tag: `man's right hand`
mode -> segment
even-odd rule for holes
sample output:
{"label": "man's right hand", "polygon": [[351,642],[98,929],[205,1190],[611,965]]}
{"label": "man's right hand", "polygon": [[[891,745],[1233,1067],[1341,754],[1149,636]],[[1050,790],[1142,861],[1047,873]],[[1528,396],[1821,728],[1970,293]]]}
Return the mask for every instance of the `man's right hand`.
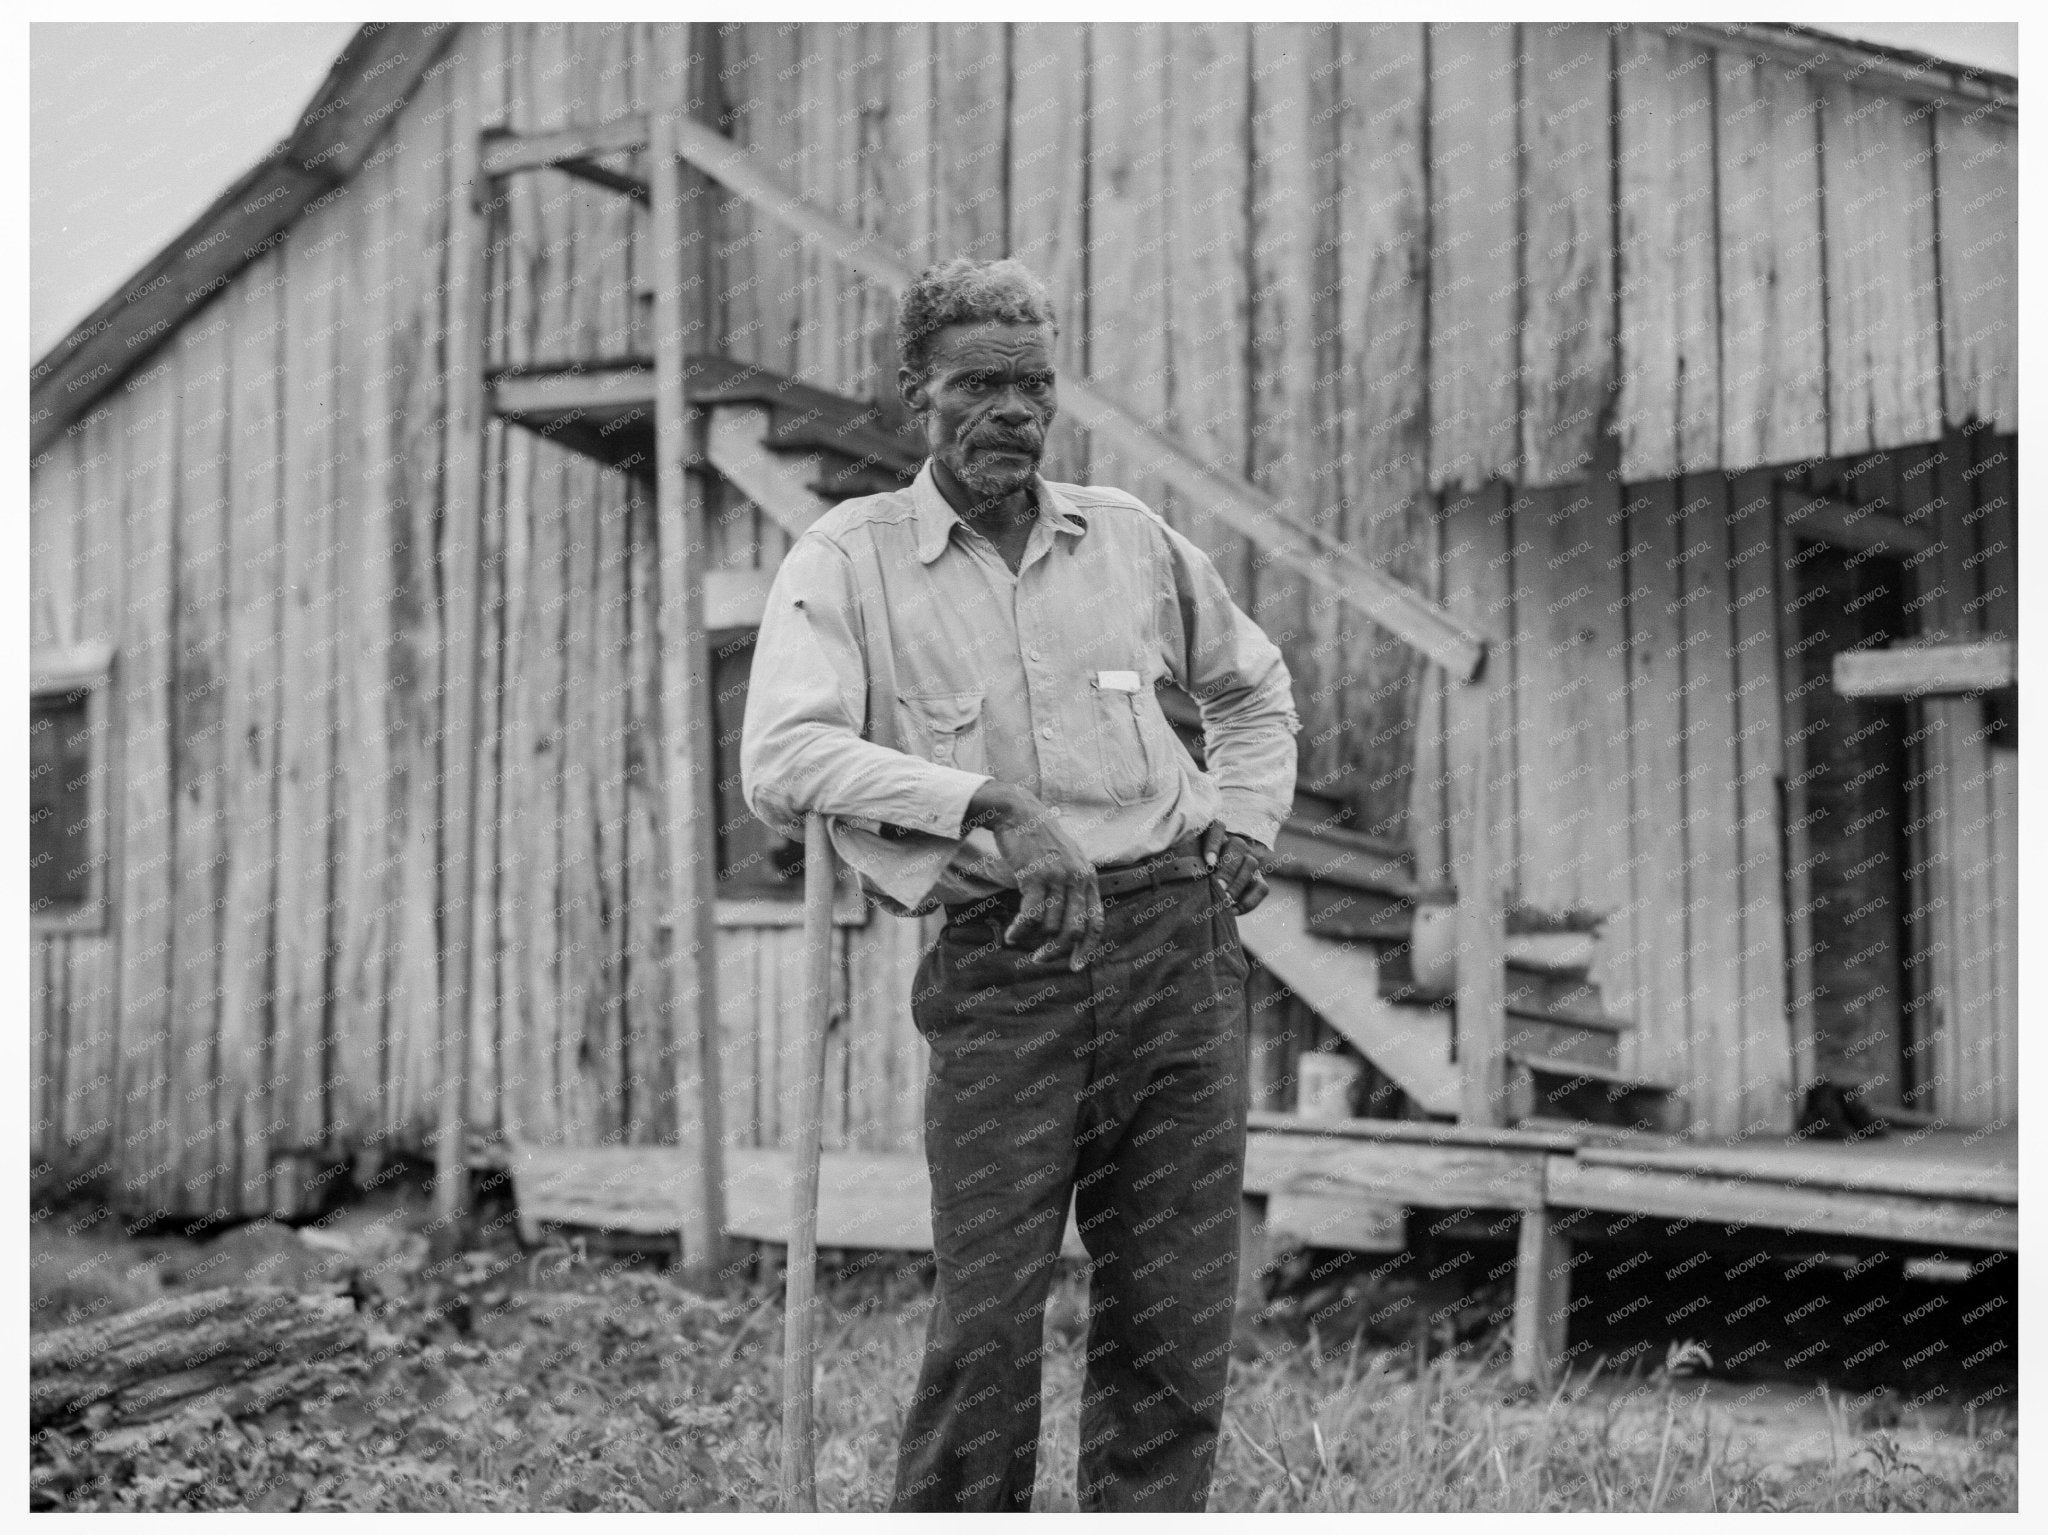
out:
{"label": "man's right hand", "polygon": [[1024,789],[990,780],[977,789],[968,806],[966,826],[988,825],[994,835],[998,850],[1019,883],[1021,909],[1004,934],[1004,944],[1015,948],[1037,943],[1032,959],[1044,963],[1067,957],[1070,970],[1078,971],[1087,963],[1104,927],[1104,914],[1093,868],[1077,843],[1039,799]]}

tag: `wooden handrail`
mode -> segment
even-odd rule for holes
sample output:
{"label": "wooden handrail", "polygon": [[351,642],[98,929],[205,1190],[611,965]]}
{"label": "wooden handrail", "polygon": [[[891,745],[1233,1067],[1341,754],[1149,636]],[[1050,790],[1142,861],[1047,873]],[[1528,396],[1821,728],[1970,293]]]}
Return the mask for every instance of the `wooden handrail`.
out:
{"label": "wooden handrail", "polygon": [[[1140,471],[1158,475],[1188,500],[1260,546],[1278,563],[1301,575],[1363,617],[1382,626],[1463,681],[1477,674],[1485,655],[1485,639],[1449,613],[1316,528],[1285,511],[1277,500],[1249,483],[1207,465],[1177,440],[1152,428],[1085,380],[1066,377],[1060,383],[1061,398],[1079,424],[1111,443]],[[675,144],[679,154],[762,212],[815,241],[862,276],[893,293],[904,291],[915,278],[907,262],[875,233],[857,231],[784,188],[749,151],[701,123],[685,119],[676,123]]]}

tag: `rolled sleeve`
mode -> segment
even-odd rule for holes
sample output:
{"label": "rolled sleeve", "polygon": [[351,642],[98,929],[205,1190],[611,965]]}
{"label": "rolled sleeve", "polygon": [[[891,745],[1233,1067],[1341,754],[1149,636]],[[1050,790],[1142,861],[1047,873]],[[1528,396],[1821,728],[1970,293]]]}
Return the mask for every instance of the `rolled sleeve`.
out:
{"label": "rolled sleeve", "polygon": [[1175,679],[1197,701],[1202,715],[1208,772],[1218,786],[1220,817],[1227,829],[1271,847],[1291,811],[1297,767],[1296,735],[1301,727],[1291,692],[1291,678],[1279,647],[1233,601],[1208,555],[1176,530],[1164,528],[1175,608],[1170,621],[1178,627],[1183,670]]}
{"label": "rolled sleeve", "polygon": [[834,845],[882,891],[909,908],[923,900],[961,839],[968,803],[987,776],[932,762],[863,738],[867,685],[857,598],[846,553],[828,539],[808,534],[791,547],[771,586],[755,647],[742,730],[740,760],[743,797],[753,814],[786,836],[801,836],[803,816],[812,811],[834,817]]}

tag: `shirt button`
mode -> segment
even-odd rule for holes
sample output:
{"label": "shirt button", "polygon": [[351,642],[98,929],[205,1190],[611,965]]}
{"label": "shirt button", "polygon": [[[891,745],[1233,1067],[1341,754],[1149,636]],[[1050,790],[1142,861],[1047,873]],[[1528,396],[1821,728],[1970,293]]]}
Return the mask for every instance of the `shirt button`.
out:
{"label": "shirt button", "polygon": [[1049,726],[1042,726],[1040,732],[1042,738],[1050,740],[1053,735],[1053,729]]}
{"label": "shirt button", "polygon": [[1027,652],[1028,657],[1031,661],[1036,662],[1041,660],[1042,656],[1040,651],[1034,649]]}

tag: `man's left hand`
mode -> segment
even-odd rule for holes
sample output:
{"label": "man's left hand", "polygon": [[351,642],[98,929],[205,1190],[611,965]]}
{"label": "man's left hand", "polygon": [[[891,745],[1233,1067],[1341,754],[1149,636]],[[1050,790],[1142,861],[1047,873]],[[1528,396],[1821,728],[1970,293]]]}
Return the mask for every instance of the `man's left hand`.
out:
{"label": "man's left hand", "polygon": [[1229,831],[1219,822],[1213,822],[1203,831],[1202,856],[1220,878],[1235,910],[1246,913],[1254,909],[1265,899],[1268,888],[1262,873],[1265,859],[1270,856],[1270,849],[1238,834]]}

